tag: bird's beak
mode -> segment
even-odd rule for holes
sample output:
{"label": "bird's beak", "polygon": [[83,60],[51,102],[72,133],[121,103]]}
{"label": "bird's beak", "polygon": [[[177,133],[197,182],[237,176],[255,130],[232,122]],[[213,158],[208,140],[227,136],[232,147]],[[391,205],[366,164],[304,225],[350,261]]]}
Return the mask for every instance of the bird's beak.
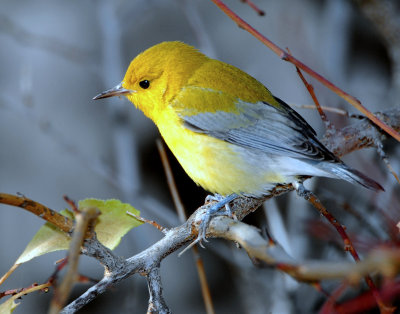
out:
{"label": "bird's beak", "polygon": [[122,87],[122,83],[121,83],[116,86],[115,87],[105,91],[95,96],[93,99],[94,100],[116,96],[120,96],[132,93],[135,91],[127,89],[126,89]]}

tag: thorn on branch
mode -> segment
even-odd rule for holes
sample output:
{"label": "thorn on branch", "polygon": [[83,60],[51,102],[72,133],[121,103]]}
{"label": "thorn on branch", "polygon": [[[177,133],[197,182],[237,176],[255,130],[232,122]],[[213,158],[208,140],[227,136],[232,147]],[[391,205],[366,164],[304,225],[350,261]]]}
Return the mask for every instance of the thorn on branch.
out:
{"label": "thorn on branch", "polygon": [[61,270],[67,265],[68,261],[68,257],[65,257],[55,262],[56,266],[56,267],[53,273],[48,280],[48,282],[50,282],[53,284],[55,284],[57,280],[57,277]]}
{"label": "thorn on branch", "polygon": [[290,57],[289,59],[289,54],[287,52],[283,51],[282,51],[279,56],[282,60],[287,61],[289,61]]}
{"label": "thorn on branch", "polygon": [[264,16],[265,14],[265,12],[257,7],[251,0],[242,0],[240,1],[247,4],[260,16]]}
{"label": "thorn on branch", "polygon": [[149,220],[145,218],[138,216],[129,211],[126,211],[126,214],[130,216],[143,223],[145,223],[149,224],[153,226],[158,230],[165,234],[167,233],[169,229],[164,227],[160,225],[156,222],[152,220]]}
{"label": "thorn on branch", "polygon": [[74,201],[71,199],[66,195],[63,196],[63,197],[66,203],[70,206],[74,213],[78,213],[79,211],[78,207],[76,205],[75,201]]}

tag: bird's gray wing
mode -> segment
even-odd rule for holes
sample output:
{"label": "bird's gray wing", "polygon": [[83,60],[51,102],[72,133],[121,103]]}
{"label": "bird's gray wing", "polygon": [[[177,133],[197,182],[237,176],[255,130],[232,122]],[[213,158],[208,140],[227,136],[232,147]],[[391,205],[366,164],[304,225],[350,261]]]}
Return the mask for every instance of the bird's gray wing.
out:
{"label": "bird's gray wing", "polygon": [[335,162],[339,161],[337,157],[327,149],[319,142],[313,129],[300,115],[280,99],[275,98],[280,106],[274,106],[264,102],[252,103],[246,103],[240,100],[236,102],[237,109],[236,113],[221,111],[191,114],[181,114],[179,115],[183,120],[185,127],[195,132],[206,134],[233,144],[240,146],[259,150],[263,152],[292,157],[317,161],[325,160]]}

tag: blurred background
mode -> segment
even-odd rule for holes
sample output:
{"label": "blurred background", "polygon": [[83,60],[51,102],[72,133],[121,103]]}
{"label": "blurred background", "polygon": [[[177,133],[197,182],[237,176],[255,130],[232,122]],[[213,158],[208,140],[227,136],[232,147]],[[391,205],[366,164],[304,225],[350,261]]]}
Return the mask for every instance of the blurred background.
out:
{"label": "blurred background", "polygon": [[[208,55],[239,67],[267,85],[272,93],[294,106],[309,105],[313,103],[291,64],[282,61],[248,33],[239,28],[210,1],[162,0],[98,1],[0,0],[0,192],[14,194],[18,192],[55,210],[67,208],[63,194],[75,200],[93,197],[102,199],[115,198],[133,205],[146,217],[168,227],[179,225],[155,143],[159,135],[156,127],[124,98],[93,101],[93,96],[120,83],[132,58],[145,49],[162,41],[179,40],[195,46]],[[399,28],[400,7],[397,1],[302,0],[254,1],[266,14],[261,16],[239,0],[226,0],[227,5],[259,31],[281,47],[288,48],[300,60],[360,100],[371,111],[387,110],[399,105],[400,85],[400,49]],[[313,313],[323,304],[325,297],[309,285],[295,282],[277,270],[254,268],[245,253],[230,243],[213,239],[202,252],[216,313]],[[348,155],[343,159],[350,165],[367,174],[382,184],[387,192],[378,196],[358,186],[327,179],[310,179],[307,186],[317,192],[326,206],[347,225],[349,233],[364,239],[356,243],[361,251],[370,243],[387,239],[388,235],[380,220],[383,211],[390,217],[399,217],[398,186],[373,148]],[[309,258],[336,260],[348,259],[335,233],[329,238],[330,229],[316,211],[293,194],[270,201],[245,221],[266,229],[297,259]],[[204,308],[192,253],[188,252],[178,259],[176,252],[163,261],[161,268],[166,302],[174,313],[204,313]],[[8,270],[43,223],[39,218],[19,208],[0,205],[0,275]],[[84,308],[81,313],[141,313],[146,312],[148,297],[145,279],[136,275],[116,286]],[[39,257],[20,267],[1,287],[1,291],[46,281],[54,270],[54,262],[65,255],[64,251]],[[127,258],[143,250],[163,236],[151,226],[140,226],[126,235],[115,253]],[[189,214],[203,203],[206,193],[188,179],[171,154],[170,159],[180,193]],[[52,295],[36,293],[24,297],[15,313],[45,313]],[[322,105],[357,113],[349,104],[310,78]],[[104,269],[94,260],[82,256],[80,273],[99,280]],[[390,140],[383,146],[395,171],[399,172],[400,145]],[[324,128],[316,111],[294,107],[323,137]],[[353,121],[337,114],[327,114],[338,129]],[[372,226],[366,231],[361,227],[359,216],[343,211],[345,203]],[[83,293],[90,285],[79,284],[74,289],[71,299]],[[322,284],[328,292],[336,287],[339,282],[328,282]],[[356,288],[349,293],[358,294]]]}

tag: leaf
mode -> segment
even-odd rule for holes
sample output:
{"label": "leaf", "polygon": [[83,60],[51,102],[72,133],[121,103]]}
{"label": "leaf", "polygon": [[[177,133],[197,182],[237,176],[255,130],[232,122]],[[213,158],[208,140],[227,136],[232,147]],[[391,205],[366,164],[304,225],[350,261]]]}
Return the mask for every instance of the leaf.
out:
{"label": "leaf", "polygon": [[[24,251],[17,260],[15,264],[21,264],[26,262],[34,258],[42,255],[48,253],[60,250],[67,250],[69,247],[70,237],[64,232],[60,230],[55,226],[48,222],[41,227],[27,246]],[[59,213],[69,218],[74,219],[73,213],[68,210],[64,210]]]}
{"label": "leaf", "polygon": [[[130,229],[143,224],[125,213],[129,211],[139,216],[141,213],[130,205],[114,199],[109,200],[89,199],[79,201],[79,208],[88,207],[97,207],[101,212],[95,227],[98,240],[107,247],[112,250],[117,247],[123,237]],[[34,258],[44,254],[60,250],[66,250],[69,248],[70,238],[68,235],[50,223],[45,223],[39,230],[30,242],[16,262],[18,264],[24,263]],[[74,220],[74,214],[68,210],[64,210],[59,213]]]}
{"label": "leaf", "polygon": [[18,302],[17,304],[13,298],[9,298],[8,300],[1,304],[0,305],[0,314],[9,314],[13,312],[15,308],[20,304]]}
{"label": "leaf", "polygon": [[95,229],[97,237],[102,244],[112,250],[118,246],[122,238],[129,230],[142,224],[142,223],[126,214],[127,210],[138,216],[140,215],[140,212],[130,205],[115,199],[106,200],[90,199],[79,201],[79,208],[86,207],[96,207],[101,211],[101,215],[98,217],[98,221]]}

